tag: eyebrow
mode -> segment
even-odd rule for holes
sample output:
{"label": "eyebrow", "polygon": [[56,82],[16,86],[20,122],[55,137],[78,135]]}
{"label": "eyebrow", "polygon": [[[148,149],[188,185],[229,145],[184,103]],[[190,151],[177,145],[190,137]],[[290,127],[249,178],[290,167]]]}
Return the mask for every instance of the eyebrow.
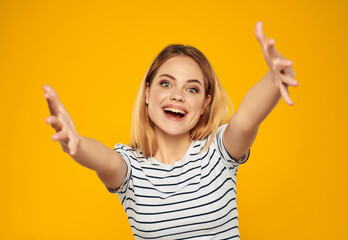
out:
{"label": "eyebrow", "polygon": [[[176,80],[176,78],[168,74],[162,74],[158,77],[160,77],[164,76],[169,78],[173,80]],[[191,79],[186,81],[187,82],[194,82],[199,83],[202,87],[202,84],[199,80],[195,79]]]}

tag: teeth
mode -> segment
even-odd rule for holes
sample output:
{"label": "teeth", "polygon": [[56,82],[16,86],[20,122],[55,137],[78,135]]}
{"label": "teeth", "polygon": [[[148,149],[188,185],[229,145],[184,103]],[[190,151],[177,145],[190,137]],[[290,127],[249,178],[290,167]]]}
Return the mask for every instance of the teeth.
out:
{"label": "teeth", "polygon": [[185,112],[181,110],[173,108],[164,108],[165,111],[169,111],[182,114],[185,114]]}

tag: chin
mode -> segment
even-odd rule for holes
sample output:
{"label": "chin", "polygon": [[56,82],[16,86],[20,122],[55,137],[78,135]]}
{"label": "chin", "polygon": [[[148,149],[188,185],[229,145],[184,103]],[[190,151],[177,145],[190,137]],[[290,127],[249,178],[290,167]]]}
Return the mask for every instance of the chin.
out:
{"label": "chin", "polygon": [[190,130],[188,129],[179,129],[171,128],[167,128],[163,130],[162,131],[169,135],[175,136],[179,136],[178,137],[183,135],[190,134]]}
{"label": "chin", "polygon": [[181,126],[177,126],[165,125],[163,126],[157,126],[156,128],[162,132],[168,135],[175,136],[179,137],[185,135],[190,134],[190,130],[192,129],[186,127],[184,128]]}
{"label": "chin", "polygon": [[161,121],[154,122],[155,127],[155,131],[156,129],[161,131],[161,132],[171,136],[176,136],[178,137],[187,135],[190,136],[190,134],[191,130],[195,127],[199,119],[186,118],[182,121],[177,121],[169,120],[166,118],[163,120],[159,120]]}

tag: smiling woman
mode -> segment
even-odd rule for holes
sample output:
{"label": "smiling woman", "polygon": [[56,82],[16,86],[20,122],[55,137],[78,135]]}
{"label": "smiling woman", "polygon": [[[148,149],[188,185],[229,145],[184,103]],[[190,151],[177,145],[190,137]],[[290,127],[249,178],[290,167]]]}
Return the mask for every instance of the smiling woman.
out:
{"label": "smiling woman", "polygon": [[[204,91],[203,82],[195,79],[183,80],[192,74],[198,74],[201,79],[201,74],[202,75],[198,65],[198,71],[199,72],[194,73],[193,69],[197,68],[196,63],[189,58],[185,58],[176,56],[169,60],[161,67],[160,72],[171,72],[172,75],[167,74],[160,74],[159,77],[155,76],[156,80],[155,84],[153,82],[151,89],[151,95],[156,97],[161,96],[164,105],[163,109],[166,116],[173,120],[183,121],[185,116],[194,116],[194,109],[192,104],[198,104],[198,107],[201,108],[203,113],[207,105],[211,101],[211,96],[207,95],[206,99],[203,99],[205,95]],[[150,90],[149,84],[147,84],[146,99],[146,105],[147,103],[149,106]],[[178,102],[178,105],[169,104],[174,101]],[[197,121],[193,122],[193,126],[196,125]],[[152,107],[149,107],[149,112],[151,112]],[[177,78],[173,77],[173,75],[177,75]],[[149,118],[153,121],[153,116]],[[156,83],[159,87],[154,86]],[[165,101],[169,99],[169,103]],[[155,127],[159,125],[156,123]],[[200,91],[202,87],[203,91]]]}
{"label": "smiling woman", "polygon": [[[168,131],[173,131],[172,134],[177,135],[184,134],[175,128],[185,126],[186,134],[190,134],[188,139],[186,135],[185,145],[187,146],[191,140],[204,139],[209,135],[214,133],[221,124],[227,119],[229,98],[218,79],[207,58],[197,49],[193,47],[173,44],[167,47],[155,58],[140,86],[138,94],[133,111],[131,148],[136,149],[140,149],[145,156],[152,156],[157,151],[158,143],[158,137],[155,137],[155,131],[156,127],[168,122],[159,122],[153,125],[153,121],[159,121],[162,119],[155,117],[163,115],[164,107],[182,110],[185,114],[182,120],[187,124],[178,125],[173,122],[167,123],[172,125],[162,126]],[[168,136],[161,136],[168,141]],[[160,109],[155,107],[160,105]],[[155,100],[157,103],[152,104]],[[156,116],[154,111],[157,111]]]}
{"label": "smiling woman", "polygon": [[260,124],[276,105],[281,96],[292,106],[287,90],[288,85],[294,86],[298,84],[293,78],[292,63],[281,56],[274,47],[274,41],[266,39],[260,22],[256,26],[256,36],[262,47],[266,61],[271,70],[246,95],[240,107],[227,124],[223,124],[228,114],[228,97],[206,57],[194,47],[179,45],[170,45],[160,52],[149,68],[141,84],[133,110],[131,145],[117,144],[113,151],[95,140],[81,136],[76,131],[73,122],[52,88],[45,84],[44,88],[51,114],[46,121],[58,132],[51,138],[61,143],[63,150],[79,163],[95,171],[109,192],[117,194],[128,217],[134,236],[138,239],[233,239],[239,239],[238,215],[236,193],[236,177],[239,166],[249,158],[250,148],[254,141]]}
{"label": "smiling woman", "polygon": [[[178,138],[179,135],[184,144],[185,140],[188,147],[191,141],[190,136],[190,130],[194,128],[205,110],[211,99],[211,95],[206,93],[203,79],[203,75],[197,62],[189,57],[183,56],[173,56],[162,65],[153,79],[148,82],[146,90],[146,101],[149,117],[153,125],[153,129],[156,136],[156,141],[155,145],[161,146],[164,141],[172,137]],[[169,110],[170,112],[183,113],[183,117],[176,114],[168,114]],[[200,80],[192,80],[192,78],[198,79]],[[163,134],[158,134],[160,130]],[[173,120],[175,121],[168,121],[168,119]]]}

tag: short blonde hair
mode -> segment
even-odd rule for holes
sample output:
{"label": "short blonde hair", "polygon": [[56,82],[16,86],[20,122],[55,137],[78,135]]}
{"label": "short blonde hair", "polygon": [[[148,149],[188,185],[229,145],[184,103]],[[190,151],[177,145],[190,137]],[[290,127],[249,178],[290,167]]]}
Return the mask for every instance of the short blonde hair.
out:
{"label": "short blonde hair", "polygon": [[[211,100],[205,111],[194,128],[190,132],[191,140],[201,140],[206,138],[210,135],[214,136],[219,126],[220,126],[226,121],[229,114],[229,104],[231,102],[226,92],[223,88],[214,71],[204,54],[194,47],[177,44],[172,44],[163,49],[152,62],[145,75],[141,83],[134,106],[133,111],[131,133],[131,140],[130,145],[133,150],[140,151],[144,157],[148,157],[153,156],[156,152],[158,147],[154,129],[154,124],[149,117],[148,112],[148,107],[145,101],[145,93],[147,84],[150,87],[153,80],[159,69],[166,61],[175,56],[181,55],[190,57],[198,63],[203,73],[205,90],[206,96],[211,94]],[[214,138],[210,138],[210,141],[207,143],[206,148],[210,145]]]}

